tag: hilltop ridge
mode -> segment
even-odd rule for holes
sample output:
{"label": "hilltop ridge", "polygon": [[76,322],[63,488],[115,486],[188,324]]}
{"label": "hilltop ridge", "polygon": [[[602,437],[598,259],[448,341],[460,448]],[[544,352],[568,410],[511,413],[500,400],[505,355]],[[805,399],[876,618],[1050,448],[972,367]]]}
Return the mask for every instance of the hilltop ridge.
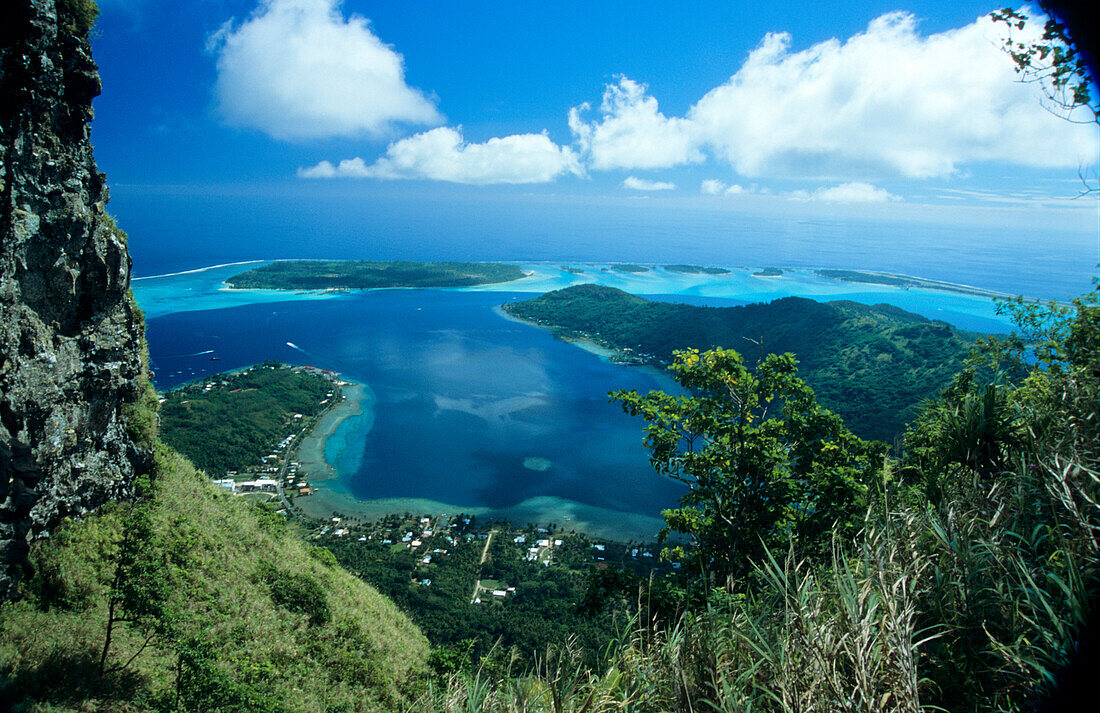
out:
{"label": "hilltop ridge", "polygon": [[736,349],[752,360],[759,354],[793,352],[800,361],[800,370],[823,404],[840,414],[854,431],[868,438],[893,439],[916,414],[920,403],[936,394],[961,367],[972,342],[970,334],[890,305],[869,305],[848,301],[820,302],[800,297],[787,297],[768,302],[735,307],[705,307],[648,300],[614,288],[588,284],[573,286],[524,301],[504,305],[506,313],[551,329],[561,337],[591,339],[620,352],[630,361],[666,366],[675,349],[724,347]]}

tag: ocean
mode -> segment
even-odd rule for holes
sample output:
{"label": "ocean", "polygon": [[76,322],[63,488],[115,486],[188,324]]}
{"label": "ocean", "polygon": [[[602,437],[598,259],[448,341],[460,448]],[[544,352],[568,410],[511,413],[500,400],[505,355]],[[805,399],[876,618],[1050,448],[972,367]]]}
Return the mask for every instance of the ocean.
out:
{"label": "ocean", "polygon": [[[324,458],[340,475],[326,487],[372,506],[372,512],[470,512],[530,522],[551,522],[624,538],[651,539],[660,524],[659,511],[675,505],[683,486],[653,472],[642,444],[643,424],[607,401],[609,389],[676,388],[664,374],[617,364],[499,315],[497,305],[579,282],[593,280],[652,298],[713,305],[746,304],[790,295],[891,304],[974,331],[1005,332],[1011,327],[989,296],[844,282],[817,277],[811,268],[868,269],[945,281],[1011,294],[1063,300],[1089,289],[1096,270],[1096,237],[1085,232],[1045,240],[1039,231],[1001,231],[934,224],[919,226],[852,220],[832,222],[709,211],[657,211],[625,205],[604,206],[586,217],[527,199],[477,206],[443,202],[384,211],[380,201],[287,201],[286,197],[130,195],[120,191],[111,206],[130,236],[136,300],[147,314],[150,355],[157,387],[164,389],[210,374],[271,359],[332,369],[365,386],[365,413],[344,423],[324,444]],[[254,265],[209,265],[281,258],[315,258],[509,261],[535,274],[519,282],[464,290],[391,290],[330,294],[224,290],[222,280]],[[611,270],[609,262],[668,263],[787,268],[781,278],[759,278],[744,268],[722,276],[685,275],[660,269],[634,274]],[[581,277],[559,268],[564,264],[585,270]]]}
{"label": "ocean", "polygon": [[998,228],[975,220],[961,223],[888,221],[856,217],[826,219],[797,214],[771,214],[683,208],[658,209],[644,201],[592,205],[559,198],[517,195],[508,200],[478,201],[417,197],[277,194],[265,195],[144,193],[116,186],[110,207],[129,234],[135,276],[149,276],[237,261],[286,258],[412,260],[575,261],[714,264],[876,270],[969,285],[1005,293],[1064,300],[1090,290],[1100,257],[1100,230],[1095,212],[1083,218],[1078,229],[1052,232],[1036,219]]}
{"label": "ocean", "polygon": [[466,289],[354,291],[340,294],[226,289],[223,280],[256,264],[228,265],[133,281],[135,296],[147,315],[150,356],[156,387],[166,389],[212,374],[272,359],[330,369],[364,385],[364,413],[343,423],[324,443],[324,459],[340,476],[324,486],[371,505],[371,512],[462,512],[543,523],[553,522],[621,538],[646,539],[658,531],[660,510],[674,506],[684,486],[653,472],[642,444],[644,422],[625,415],[606,395],[612,389],[677,389],[668,376],[652,369],[618,365],[597,354],[553,338],[547,331],[503,317],[498,306],[575,283],[594,281],[652,298],[715,305],[744,304],[792,295],[893,304],[971,329],[1006,332],[1008,325],[989,297],[936,290],[843,282],[820,277],[806,269],[786,270],[781,277],[761,277],[744,268],[720,275],[682,274],[655,266],[642,274],[622,272],[605,263],[570,264],[579,276],[556,263],[519,263],[531,275],[517,282]]}

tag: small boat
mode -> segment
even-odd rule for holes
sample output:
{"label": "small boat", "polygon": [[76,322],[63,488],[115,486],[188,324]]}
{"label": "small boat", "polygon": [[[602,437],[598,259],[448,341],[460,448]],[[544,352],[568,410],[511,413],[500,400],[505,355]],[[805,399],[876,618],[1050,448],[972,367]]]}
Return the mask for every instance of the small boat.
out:
{"label": "small boat", "polygon": [[209,359],[212,361],[217,361],[221,360],[221,357],[214,355],[216,356],[211,356]]}

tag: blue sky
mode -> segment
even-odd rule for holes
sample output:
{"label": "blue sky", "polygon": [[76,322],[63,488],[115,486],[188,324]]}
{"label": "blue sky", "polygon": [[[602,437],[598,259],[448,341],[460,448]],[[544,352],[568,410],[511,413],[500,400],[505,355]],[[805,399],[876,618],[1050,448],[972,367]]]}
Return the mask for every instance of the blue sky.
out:
{"label": "blue sky", "polygon": [[650,206],[772,213],[1041,225],[1078,232],[1097,229],[1096,196],[1078,200],[1080,167],[1095,175],[1099,142],[1096,125],[1074,125],[1045,111],[1038,87],[1020,84],[982,17],[995,5],[970,2],[512,2],[365,2],[361,0],[193,0],[104,0],[93,48],[105,83],[92,131],[98,161],[118,193],[290,192],[298,196],[415,196],[423,200],[499,201],[513,195],[577,207],[644,199]]}

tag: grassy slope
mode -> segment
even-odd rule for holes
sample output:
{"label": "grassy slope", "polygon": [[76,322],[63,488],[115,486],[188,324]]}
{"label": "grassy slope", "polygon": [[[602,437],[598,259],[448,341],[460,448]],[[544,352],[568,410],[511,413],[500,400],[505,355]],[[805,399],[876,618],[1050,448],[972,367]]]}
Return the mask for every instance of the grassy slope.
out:
{"label": "grassy slope", "polygon": [[737,349],[752,362],[760,346],[766,352],[794,352],[799,359],[801,374],[814,389],[823,404],[841,415],[852,429],[864,437],[890,439],[902,431],[922,401],[933,396],[959,370],[970,346],[965,335],[947,325],[886,305],[868,306],[851,302],[823,303],[795,297],[741,307],[717,308],[649,301],[616,289],[594,285],[582,285],[555,291],[534,299],[506,305],[509,314],[553,328],[567,335],[584,334],[616,348],[628,347],[662,362],[670,359],[673,349],[722,347]]}
{"label": "grassy slope", "polygon": [[[429,646],[421,633],[386,597],[337,566],[328,554],[305,543],[276,515],[266,515],[244,501],[210,487],[186,460],[162,446],[158,450],[158,473],[150,518],[164,548],[179,563],[172,566],[172,607],[177,611],[179,632],[210,642],[219,670],[246,690],[258,709],[297,711],[334,710],[394,710],[406,707],[418,685]],[[100,680],[96,670],[103,641],[115,554],[131,505],[114,503],[83,520],[67,522],[48,539],[34,545],[35,576],[25,587],[25,599],[0,606],[0,699],[23,700],[26,710],[149,710],[174,698],[176,655],[173,642],[156,637],[128,668]],[[305,614],[293,613],[273,602],[270,589],[257,575],[261,561],[287,572],[303,574],[319,583],[332,618],[325,624],[311,627]],[[120,664],[138,650],[146,636],[137,628],[122,624],[112,647],[111,663]]]}

